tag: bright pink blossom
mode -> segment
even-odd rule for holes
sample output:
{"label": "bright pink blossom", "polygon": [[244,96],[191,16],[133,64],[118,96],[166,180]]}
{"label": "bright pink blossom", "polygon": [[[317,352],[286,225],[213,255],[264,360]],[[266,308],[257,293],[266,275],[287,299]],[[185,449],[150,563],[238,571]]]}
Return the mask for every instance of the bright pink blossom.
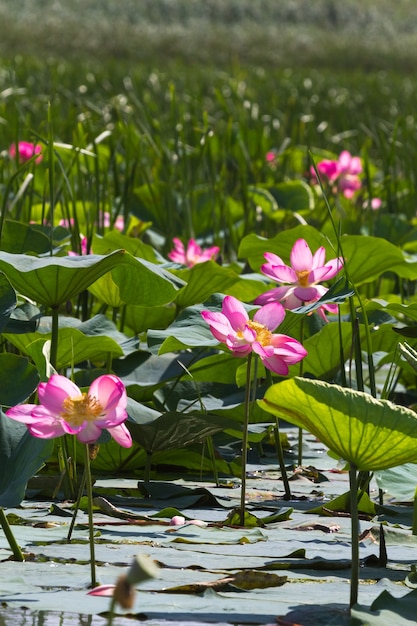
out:
{"label": "bright pink blossom", "polygon": [[192,267],[197,264],[202,263],[206,261],[215,259],[219,252],[220,248],[216,246],[210,247],[206,249],[202,249],[196,242],[194,239],[189,240],[186,250],[180,239],[174,237],[173,242],[175,247],[172,251],[168,253],[168,258],[173,261],[187,266],[188,267]]}
{"label": "bright pink blossom", "polygon": [[106,597],[113,597],[116,586],[115,584],[104,584],[106,585],[102,585],[95,587],[87,592],[87,595]]}
{"label": "bright pink blossom", "polygon": [[[356,191],[360,189],[362,184],[359,176],[362,172],[361,158],[352,156],[349,152],[345,150],[339,156],[338,160],[329,160],[325,159],[317,164],[317,170],[320,176],[330,184],[335,187],[335,190],[340,192],[348,199],[352,198]],[[316,176],[313,166],[310,171],[315,180]]]}
{"label": "bright pink blossom", "polygon": [[[41,145],[23,141],[17,143],[18,156],[20,163],[24,163],[30,159],[35,155],[38,155],[36,159],[35,158],[35,163],[40,163],[42,160]],[[9,148],[9,154],[10,158],[15,159],[16,157],[16,145],[14,142]]]}
{"label": "bright pink blossom", "polygon": [[281,304],[274,302],[266,305],[257,310],[252,321],[241,302],[232,296],[225,296],[222,305],[222,312],[202,311],[202,317],[207,322],[214,337],[227,346],[235,356],[246,356],[252,351],[260,357],[265,367],[280,375],[286,375],[288,371],[288,366],[296,363],[306,356],[307,352],[299,342],[289,336],[273,333],[285,317],[285,309]]}
{"label": "bright pink blossom", "polygon": [[45,439],[54,438],[67,434],[74,434],[81,443],[95,443],[100,436],[102,429],[108,430],[112,437],[123,447],[130,447],[132,443],[131,435],[124,423],[128,416],[126,411],[127,397],[125,386],[119,378],[113,375],[103,375],[94,380],[87,393],[82,393],[78,386],[64,376],[53,374],[47,383],[40,383],[38,387],[38,396],[40,404],[28,404],[18,405],[7,410],[6,415],[15,420],[26,424],[29,431],[33,436]]}
{"label": "bright pink blossom", "polygon": [[[264,253],[267,263],[261,266],[261,270],[264,274],[274,281],[287,284],[268,291],[262,294],[255,300],[255,304],[264,305],[274,302],[281,302],[285,308],[291,310],[318,301],[329,289],[318,283],[324,280],[328,280],[334,277],[343,267],[343,259],[339,257],[331,260],[326,263],[325,258],[326,253],[324,247],[320,247],[313,255],[305,239],[298,239],[295,243],[290,254],[291,266],[286,265],[280,257],[273,253]],[[337,304],[327,303],[318,308],[318,314],[326,321],[325,311],[336,314],[338,310]]]}
{"label": "bright pink blossom", "polygon": [[188,519],[186,520],[184,516],[176,515],[171,518],[170,522],[170,526],[174,526],[195,525],[201,527],[205,527],[208,525],[205,521],[197,519]]}

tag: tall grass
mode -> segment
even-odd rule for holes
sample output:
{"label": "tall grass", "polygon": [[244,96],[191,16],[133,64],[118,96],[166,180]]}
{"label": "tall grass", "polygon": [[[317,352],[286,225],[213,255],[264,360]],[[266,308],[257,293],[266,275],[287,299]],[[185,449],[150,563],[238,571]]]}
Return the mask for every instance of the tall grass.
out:
{"label": "tall grass", "polygon": [[[379,72],[364,76],[361,72],[337,73],[330,71],[233,66],[230,71],[202,66],[187,67],[177,60],[160,70],[153,64],[75,62],[51,59],[46,62],[18,57],[4,62],[0,76],[0,140],[2,149],[21,139],[48,142],[48,115],[52,120],[55,141],[96,152],[97,160],[61,149],[62,166],[58,172],[59,202],[75,207],[76,203],[93,204],[115,215],[132,213],[144,221],[152,221],[156,231],[169,240],[174,236],[201,236],[224,241],[236,251],[239,238],[256,227],[255,205],[250,193],[254,186],[270,186],[289,179],[304,179],[311,163],[310,151],[319,158],[346,149],[361,156],[367,164],[368,180],[373,195],[383,194],[386,214],[402,214],[412,220],[416,210],[416,131],[413,79],[396,73]],[[19,205],[20,216],[30,216],[29,204],[43,203],[45,188],[39,182]],[[277,150],[280,165],[272,169],[265,161],[266,151]],[[5,186],[12,173],[11,163],[5,160],[0,170],[0,179]],[[18,193],[23,178],[16,177],[13,193]]]}
{"label": "tall grass", "polygon": [[352,66],[367,70],[395,67],[399,70],[412,70],[415,66],[417,45],[416,9],[413,0],[381,0],[377,3],[358,0],[317,0],[310,2],[303,0],[204,0],[119,0],[74,0],[70,2],[47,0],[1,0],[0,5],[0,55],[33,54],[40,56],[115,58],[141,61],[158,58],[165,62],[173,57],[216,65],[233,61],[283,67],[290,66],[348,68]]}

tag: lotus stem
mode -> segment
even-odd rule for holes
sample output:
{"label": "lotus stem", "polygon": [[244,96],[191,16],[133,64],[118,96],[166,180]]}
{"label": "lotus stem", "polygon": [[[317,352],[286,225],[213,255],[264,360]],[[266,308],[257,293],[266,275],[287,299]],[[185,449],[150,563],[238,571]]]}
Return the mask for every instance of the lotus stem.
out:
{"label": "lotus stem", "polygon": [[153,452],[151,451],[146,450],[146,459],[144,471],[144,483],[148,483],[150,480],[152,461]]}
{"label": "lotus stem", "polygon": [[277,452],[280,469],[284,487],[285,495],[285,500],[291,500],[292,497],[289,483],[288,476],[286,470],[284,456],[281,442],[279,424],[279,419],[280,418],[276,417],[276,425],[274,430],[274,434],[275,444]]}
{"label": "lotus stem", "polygon": [[[299,426],[298,433],[298,457],[297,462],[299,467],[301,467],[303,463],[303,429]],[[302,317],[300,325],[300,343],[303,344],[304,340],[304,317]],[[300,360],[299,367],[299,376],[302,377],[303,375],[303,359]]]}
{"label": "lotus stem", "polygon": [[58,344],[59,319],[59,313],[58,306],[53,306],[51,309],[52,324],[51,333],[50,361],[52,368],[56,369],[57,360]]}
{"label": "lotus stem", "polygon": [[[285,494],[284,499],[287,500],[291,500],[292,497],[287,473],[285,463],[283,451],[280,436],[279,419],[280,418],[276,417],[276,425],[274,431],[274,438],[280,469],[282,481],[283,481]],[[266,369],[266,377],[268,385],[271,386],[273,383],[272,376],[270,370]]]}
{"label": "lotus stem", "polygon": [[67,537],[67,543],[71,542],[72,533],[73,531],[82,495],[85,487],[86,481],[86,468],[84,469],[81,480],[78,494],[72,518]]}
{"label": "lotus stem", "polygon": [[357,473],[357,469],[355,465],[350,463],[349,473],[350,493],[351,534],[351,574],[350,597],[350,609],[357,603],[358,597],[359,575],[359,530],[358,507],[358,496]]}
{"label": "lotus stem", "polygon": [[246,472],[247,458],[248,436],[250,406],[251,386],[251,375],[252,353],[249,353],[247,363],[247,371],[245,393],[244,418],[242,446],[241,475],[241,491],[240,514],[240,523],[243,527],[245,523],[245,518],[246,482]]}
{"label": "lotus stem", "polygon": [[24,556],[21,549],[17,543],[10,526],[6,516],[2,507],[0,507],[0,524],[7,539],[14,556],[14,560],[22,562],[24,561]]}
{"label": "lotus stem", "polygon": [[212,435],[208,436],[206,441],[207,443],[207,447],[211,462],[213,474],[213,478],[216,485],[217,486],[219,486],[219,481],[216,463],[215,452],[212,436],[210,436]]}
{"label": "lotus stem", "polygon": [[93,513],[93,503],[92,480],[90,462],[90,454],[89,445],[86,443],[84,447],[85,451],[85,471],[87,492],[88,506],[89,535],[90,553],[91,584],[92,589],[97,585],[96,581],[95,560],[94,530]]}

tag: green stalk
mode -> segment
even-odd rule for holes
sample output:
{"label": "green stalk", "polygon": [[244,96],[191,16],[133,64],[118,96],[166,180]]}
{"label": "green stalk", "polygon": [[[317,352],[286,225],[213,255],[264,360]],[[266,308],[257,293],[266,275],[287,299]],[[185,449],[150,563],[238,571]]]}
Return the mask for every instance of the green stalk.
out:
{"label": "green stalk", "polygon": [[53,256],[53,238],[54,218],[55,204],[56,200],[55,177],[54,141],[54,136],[52,118],[52,107],[49,102],[48,109],[48,166],[49,188],[50,212],[49,216],[50,218],[50,256]]}
{"label": "green stalk", "polygon": [[350,597],[350,608],[357,604],[358,596],[359,574],[359,530],[358,507],[358,496],[357,473],[356,466],[351,463],[349,470],[350,494],[351,533],[351,574]]}
{"label": "green stalk", "polygon": [[[283,451],[280,436],[279,419],[280,418],[276,417],[276,423],[274,431],[274,439],[280,468],[281,476],[283,482],[285,495],[284,498],[286,500],[291,500],[292,497],[287,473],[285,463]],[[273,385],[272,375],[270,370],[266,368],[266,379],[269,386]]]}
{"label": "green stalk", "polygon": [[151,468],[152,462],[152,457],[153,455],[151,451],[146,450],[146,461],[144,471],[144,482],[147,483],[150,481]]}
{"label": "green stalk", "polygon": [[284,499],[287,500],[291,500],[292,497],[288,478],[286,470],[283,452],[280,435],[279,423],[279,419],[280,418],[276,417],[276,426],[274,430],[274,434],[275,444],[277,452],[279,463],[281,475],[283,481],[285,494]]}
{"label": "green stalk", "polygon": [[59,315],[58,306],[53,306],[51,310],[52,321],[51,336],[50,357],[50,361],[52,368],[56,369],[57,360],[58,344],[59,320]]}
{"label": "green stalk", "polygon": [[[298,466],[301,467],[303,462],[303,429],[299,426],[298,433]],[[304,336],[304,319],[302,317],[300,327],[300,342],[303,346]],[[302,377],[303,375],[303,359],[300,360],[299,367],[299,376]]]}
{"label": "green stalk", "polygon": [[24,561],[24,557],[20,547],[17,543],[10,526],[6,516],[2,507],[0,507],[0,524],[2,528],[11,549],[13,553],[14,560],[22,562]]}
{"label": "green stalk", "polygon": [[115,597],[113,596],[110,603],[108,619],[107,626],[112,626],[113,622],[114,614],[115,613],[116,601]]}
{"label": "green stalk", "polygon": [[80,486],[72,518],[67,537],[67,543],[71,542],[72,533],[75,525],[76,517],[78,512],[81,499],[85,487],[86,481],[86,468],[84,468],[83,474],[81,479]]}
{"label": "green stalk", "polygon": [[213,476],[216,486],[219,486],[219,481],[217,469],[215,455],[215,451],[212,436],[208,436],[206,440],[207,444],[207,447],[212,466]]}
{"label": "green stalk", "polygon": [[95,562],[94,528],[93,515],[93,503],[92,480],[90,462],[89,444],[85,444],[84,448],[85,452],[85,470],[87,491],[88,505],[89,533],[90,555],[91,583],[91,587],[93,588],[97,585],[96,581]]}
{"label": "green stalk", "polygon": [[240,523],[243,527],[245,523],[245,507],[246,485],[246,471],[247,457],[248,435],[249,421],[251,386],[251,373],[252,353],[249,353],[247,363],[247,371],[245,393],[245,402],[244,419],[242,443],[241,480],[241,492],[240,515]]}

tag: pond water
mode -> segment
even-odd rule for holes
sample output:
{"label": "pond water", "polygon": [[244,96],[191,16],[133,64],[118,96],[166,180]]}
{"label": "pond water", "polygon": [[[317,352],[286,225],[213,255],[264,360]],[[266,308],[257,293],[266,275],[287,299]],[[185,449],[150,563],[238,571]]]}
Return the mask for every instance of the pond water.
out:
{"label": "pond water", "polygon": [[[348,614],[350,575],[350,518],[345,513],[319,510],[322,505],[328,506],[332,499],[348,491],[348,474],[335,471],[335,462],[311,436],[306,440],[305,469],[291,477],[292,501],[283,501],[283,487],[273,458],[248,465],[247,510],[257,518],[258,526],[244,528],[223,526],[223,522],[240,500],[240,490],[230,485],[218,487],[209,481],[175,479],[148,483],[150,498],[142,498],[136,480],[123,478],[100,478],[95,483],[95,547],[97,580],[101,584],[114,584],[138,553],[147,555],[159,564],[160,577],[143,583],[137,591],[135,602],[130,614],[118,608],[113,626],[129,626],[137,620],[148,626],[195,624],[239,625],[293,623],[314,626],[351,623]],[[79,511],[71,543],[66,543],[71,511],[69,502],[54,502],[34,497],[23,501],[21,507],[7,510],[15,536],[27,557],[24,563],[9,561],[10,549],[4,536],[0,534],[0,626],[105,626],[110,598],[89,596],[90,574],[87,514]],[[410,531],[412,507],[403,505],[388,507],[383,515],[363,516],[360,522],[360,551],[361,563],[359,601],[365,613],[379,596],[398,599],[411,592],[404,582],[417,558],[417,541]],[[175,510],[190,519],[204,520],[208,526],[169,526],[170,517]],[[378,567],[380,526],[384,520],[388,559],[387,567]],[[245,578],[244,586],[234,578],[239,572]]]}

